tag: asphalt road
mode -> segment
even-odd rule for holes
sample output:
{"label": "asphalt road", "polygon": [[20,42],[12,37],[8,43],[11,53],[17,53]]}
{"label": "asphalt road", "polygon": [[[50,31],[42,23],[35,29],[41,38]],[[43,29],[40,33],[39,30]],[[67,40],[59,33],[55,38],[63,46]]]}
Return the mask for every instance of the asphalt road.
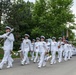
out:
{"label": "asphalt road", "polygon": [[71,60],[66,62],[65,63],[64,59],[62,63],[58,63],[58,62],[54,65],[50,65],[50,64],[48,61],[46,67],[43,67],[39,69],[37,67],[37,63],[34,64],[32,61],[30,65],[21,66],[20,63],[20,59],[15,59],[15,61],[13,67],[14,68],[6,69],[6,64],[2,70],[0,70],[0,75],[76,75],[76,56],[74,56]]}

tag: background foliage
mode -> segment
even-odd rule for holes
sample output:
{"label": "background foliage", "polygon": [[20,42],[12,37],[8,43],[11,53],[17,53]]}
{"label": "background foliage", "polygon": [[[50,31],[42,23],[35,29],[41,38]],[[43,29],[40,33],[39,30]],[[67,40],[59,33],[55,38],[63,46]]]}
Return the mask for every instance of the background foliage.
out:
{"label": "background foliage", "polygon": [[[28,1],[26,2],[22,0],[12,0],[12,3],[11,0],[1,0],[0,3],[0,22],[1,20],[2,13],[7,14],[6,18],[5,19],[4,24],[0,24],[0,34],[3,34],[4,32],[4,27],[7,25],[15,28],[15,31],[14,32],[16,41],[15,42],[15,46],[14,46],[16,50],[18,50],[20,45],[21,39],[23,36],[24,38],[24,34],[27,33],[29,34],[31,39],[33,38],[37,38],[35,37],[43,35],[47,38],[51,36],[54,36],[58,38],[59,36],[63,36],[63,32],[65,36],[66,35],[67,27],[66,29],[67,22],[72,23],[74,23],[74,19],[75,17],[73,13],[72,15],[72,11],[69,9],[71,8],[73,4],[73,0],[36,0],[36,2],[34,3]],[[71,29],[74,29],[74,26],[68,28],[69,32],[69,39],[72,40],[74,39],[74,33],[72,33]]]}

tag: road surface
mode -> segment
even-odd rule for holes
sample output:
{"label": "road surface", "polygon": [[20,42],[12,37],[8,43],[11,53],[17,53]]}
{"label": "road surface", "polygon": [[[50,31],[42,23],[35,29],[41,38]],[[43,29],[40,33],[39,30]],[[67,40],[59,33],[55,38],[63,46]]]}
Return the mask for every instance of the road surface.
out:
{"label": "road surface", "polygon": [[64,59],[62,63],[58,63],[58,62],[54,65],[50,65],[50,64],[48,61],[46,67],[43,67],[40,69],[37,68],[37,63],[34,64],[32,61],[30,65],[21,66],[20,64],[20,60],[19,59],[15,59],[15,61],[13,67],[14,68],[6,69],[6,64],[2,70],[0,70],[0,75],[76,75],[76,57],[75,55],[72,59],[66,62],[65,63]]}

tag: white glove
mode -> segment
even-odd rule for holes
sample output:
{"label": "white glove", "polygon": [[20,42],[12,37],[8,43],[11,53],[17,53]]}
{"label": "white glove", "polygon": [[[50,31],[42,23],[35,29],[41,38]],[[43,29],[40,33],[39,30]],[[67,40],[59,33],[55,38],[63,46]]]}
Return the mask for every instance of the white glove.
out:
{"label": "white glove", "polygon": [[21,50],[18,51],[19,53],[23,51]]}
{"label": "white glove", "polygon": [[16,54],[15,52],[14,55]]}
{"label": "white glove", "polygon": [[4,33],[3,38],[6,38],[7,36],[7,34],[5,34]]}

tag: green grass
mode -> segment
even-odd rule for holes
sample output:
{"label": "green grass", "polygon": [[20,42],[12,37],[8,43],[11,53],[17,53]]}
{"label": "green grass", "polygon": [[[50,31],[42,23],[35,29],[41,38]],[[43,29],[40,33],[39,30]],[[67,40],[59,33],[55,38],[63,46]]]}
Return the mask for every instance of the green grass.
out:
{"label": "green grass", "polygon": [[3,55],[3,50],[0,49],[0,59],[2,59]]}
{"label": "green grass", "polygon": [[[0,50],[0,59],[2,59],[4,54],[3,50]],[[12,54],[12,58],[20,58],[20,55],[17,56],[13,55]],[[28,54],[29,57],[31,57],[30,52]],[[13,51],[16,53],[18,51]]]}
{"label": "green grass", "polygon": [[[0,49],[0,59],[2,59],[4,54],[3,50]],[[12,54],[12,58],[20,58],[20,55],[17,56],[13,55]],[[29,57],[31,57],[30,52],[28,54]],[[13,51],[16,53],[18,51]],[[50,54],[50,53],[49,52],[49,54]]]}

